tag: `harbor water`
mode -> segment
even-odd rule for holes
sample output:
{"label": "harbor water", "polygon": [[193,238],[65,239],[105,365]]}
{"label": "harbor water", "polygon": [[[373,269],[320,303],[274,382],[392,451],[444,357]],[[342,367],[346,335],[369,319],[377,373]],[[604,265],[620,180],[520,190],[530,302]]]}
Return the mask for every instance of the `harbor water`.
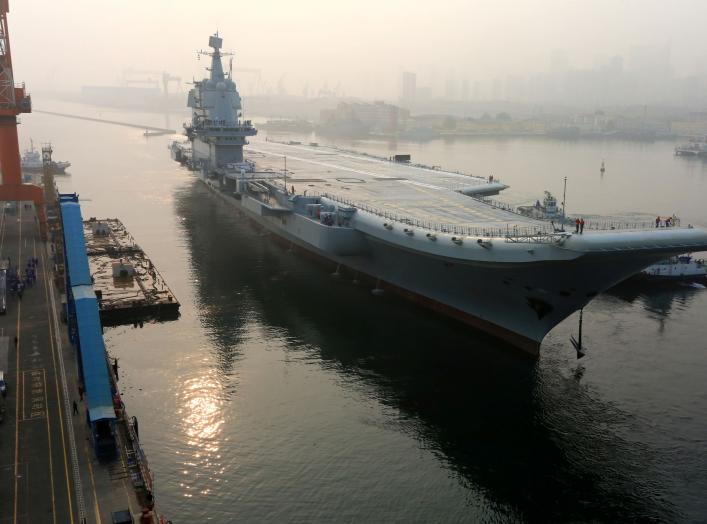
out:
{"label": "harbor water", "polygon": [[[624,286],[598,296],[584,311],[585,358],[578,361],[568,338],[577,332],[578,315],[573,315],[548,334],[537,362],[521,356],[476,331],[390,295],[373,296],[369,286],[331,275],[336,268],[289,250],[217,202],[189,172],[169,159],[168,137],[145,138],[139,130],[38,114],[24,116],[20,132],[22,146],[52,140],[55,159],[71,161],[70,176],[56,178],[61,190],[80,193],[84,217],[118,217],[156,265],[182,305],[179,321],[105,329],[108,352],[119,359],[121,392],[130,412],[140,420],[140,436],[154,472],[159,508],[175,522],[281,522],[646,521],[694,522],[707,520],[707,351],[707,290],[686,286],[651,288]],[[707,226],[707,161],[673,157],[673,142],[568,141],[487,138],[428,142],[423,144],[368,141],[338,145],[384,156],[409,152],[417,162],[499,178],[512,187],[501,197],[514,204],[533,203],[548,188],[560,201],[566,176],[568,214],[678,215],[684,222]],[[38,108],[176,128],[182,118],[104,111],[35,99]]]}

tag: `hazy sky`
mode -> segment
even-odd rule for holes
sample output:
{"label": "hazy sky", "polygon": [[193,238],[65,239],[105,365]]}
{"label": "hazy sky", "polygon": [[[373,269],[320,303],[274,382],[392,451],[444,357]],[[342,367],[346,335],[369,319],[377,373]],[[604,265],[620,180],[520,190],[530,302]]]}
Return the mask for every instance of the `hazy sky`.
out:
{"label": "hazy sky", "polygon": [[348,95],[396,98],[400,73],[404,70],[418,71],[421,84],[453,74],[458,78],[485,81],[511,74],[526,74],[548,69],[551,53],[561,49],[574,67],[592,67],[614,55],[627,56],[631,45],[670,46],[673,65],[678,76],[707,71],[707,1],[703,0],[482,0],[438,0],[434,1],[396,0],[250,0],[121,0],[10,0],[9,22],[17,81],[26,81],[29,90],[77,89],[84,84],[117,84],[125,68],[167,71],[187,79],[202,76],[205,61],[196,62],[195,49],[207,47],[208,35],[219,29],[225,47],[236,52],[235,66],[261,68],[264,79],[274,86],[282,77],[289,92],[300,93],[305,80],[316,90],[326,81],[331,88],[339,82]]}

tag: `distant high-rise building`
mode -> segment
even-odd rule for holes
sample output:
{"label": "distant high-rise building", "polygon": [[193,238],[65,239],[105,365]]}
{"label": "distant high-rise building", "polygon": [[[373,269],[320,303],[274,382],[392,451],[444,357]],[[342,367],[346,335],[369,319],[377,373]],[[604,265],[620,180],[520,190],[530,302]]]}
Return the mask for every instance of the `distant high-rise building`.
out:
{"label": "distant high-rise building", "polygon": [[525,101],[525,81],[523,77],[516,75],[507,75],[505,82],[505,89],[504,98],[508,101]]}
{"label": "distant high-rise building", "polygon": [[277,86],[277,94],[280,96],[285,96],[288,94],[285,83],[285,78],[283,74],[278,81]]}
{"label": "distant high-rise building", "polygon": [[476,101],[480,101],[481,99],[481,85],[480,81],[475,81],[473,87],[473,100]]}
{"label": "distant high-rise building", "polygon": [[632,95],[635,102],[640,104],[653,103],[666,100],[671,95],[670,86],[673,73],[670,56],[670,46],[633,46],[630,51],[627,70],[635,84]]}
{"label": "distant high-rise building", "polygon": [[470,91],[469,82],[467,78],[462,79],[461,90],[461,100],[465,102],[469,102]]}
{"label": "distant high-rise building", "polygon": [[494,78],[492,86],[492,100],[497,101],[501,99],[502,83],[501,79],[499,78]]}
{"label": "distant high-rise building", "polygon": [[402,72],[401,98],[401,103],[408,105],[413,105],[415,102],[417,90],[417,77],[415,73],[409,72]]}
{"label": "distant high-rise building", "polygon": [[624,62],[622,57],[617,55],[617,56],[612,57],[609,61],[606,68],[614,73],[620,74],[624,72]]}
{"label": "distant high-rise building", "polygon": [[562,50],[556,49],[551,53],[550,58],[550,71],[555,73],[566,72],[569,68],[569,61],[566,52]]}
{"label": "distant high-rise building", "polygon": [[432,99],[432,89],[429,87],[419,87],[416,92],[416,98],[417,102],[421,103],[428,102]]}
{"label": "distant high-rise building", "polygon": [[458,100],[458,90],[456,76],[454,72],[450,70],[446,75],[444,97],[448,100]]}
{"label": "distant high-rise building", "polygon": [[628,68],[630,72],[637,74],[663,76],[671,73],[670,54],[670,45],[660,46],[655,46],[643,45],[641,46],[633,46],[630,50]]}

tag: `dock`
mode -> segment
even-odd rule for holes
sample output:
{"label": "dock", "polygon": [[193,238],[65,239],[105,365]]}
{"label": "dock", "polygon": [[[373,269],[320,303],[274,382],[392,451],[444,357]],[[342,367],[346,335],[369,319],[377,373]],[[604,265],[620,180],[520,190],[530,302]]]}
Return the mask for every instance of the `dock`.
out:
{"label": "dock", "polygon": [[0,4],[0,61],[3,77],[11,81],[2,96],[3,133],[0,137],[0,162],[3,168],[0,189],[0,357],[2,380],[0,387],[0,524],[71,523],[157,524],[166,520],[155,512],[154,480],[138,437],[137,419],[128,416],[117,385],[118,361],[110,356],[105,345],[97,300],[89,268],[78,194],[58,195],[51,168],[47,169],[51,150],[44,151],[42,184],[23,184],[17,133],[17,116],[31,112],[31,99],[22,83],[14,83],[7,26],[8,0]]}
{"label": "dock", "polygon": [[[153,479],[138,437],[136,421],[128,415],[118,392],[116,370],[104,345],[95,294],[91,285],[83,238],[83,225],[77,198],[62,202],[60,216],[54,216],[49,242],[42,239],[33,204],[26,202],[3,206],[0,215],[0,256],[7,266],[6,313],[0,316],[0,346],[7,355],[1,363],[7,388],[6,395],[0,397],[0,502],[0,522],[28,523],[41,522],[113,522],[117,514],[132,515],[133,521],[158,522],[154,509]],[[68,308],[62,304],[61,295],[66,290]]]}
{"label": "dock", "polygon": [[178,319],[180,304],[162,276],[119,219],[115,218],[101,219],[92,218],[84,222],[84,233],[90,270],[98,301],[101,320],[104,325],[115,325],[153,320],[164,321]]}

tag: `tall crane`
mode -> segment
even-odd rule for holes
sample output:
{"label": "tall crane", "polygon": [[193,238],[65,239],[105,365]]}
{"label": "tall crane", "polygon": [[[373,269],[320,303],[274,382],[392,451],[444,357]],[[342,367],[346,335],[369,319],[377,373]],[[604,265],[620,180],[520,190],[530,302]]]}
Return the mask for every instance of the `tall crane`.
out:
{"label": "tall crane", "polygon": [[[158,78],[161,78],[164,99],[169,98],[169,87],[171,83],[174,83],[178,89],[181,84],[181,77],[175,76],[163,71],[145,70],[134,69],[130,68],[123,71],[123,76],[124,80],[127,85],[138,83],[153,85],[158,88],[159,83]],[[133,78],[138,75],[150,75],[146,78]]]}
{"label": "tall crane", "polygon": [[46,233],[46,217],[44,205],[44,196],[42,188],[36,185],[22,183],[20,155],[17,128],[17,115],[31,112],[31,98],[26,92],[24,84],[15,85],[12,64],[7,18],[9,10],[9,0],[0,0],[0,170],[2,174],[2,184],[0,184],[0,201],[34,201],[37,215],[43,237]]}
{"label": "tall crane", "polygon": [[173,76],[166,72],[162,72],[163,94],[166,101],[169,97],[169,86],[172,81],[177,85],[177,90],[181,84],[181,77]]}
{"label": "tall crane", "polygon": [[262,90],[262,84],[263,84],[261,75],[262,71],[258,68],[238,67],[232,67],[232,59],[229,69],[232,75],[233,72],[240,73],[248,73],[253,74],[254,82],[249,82],[248,87],[250,91],[250,94],[261,94]]}

